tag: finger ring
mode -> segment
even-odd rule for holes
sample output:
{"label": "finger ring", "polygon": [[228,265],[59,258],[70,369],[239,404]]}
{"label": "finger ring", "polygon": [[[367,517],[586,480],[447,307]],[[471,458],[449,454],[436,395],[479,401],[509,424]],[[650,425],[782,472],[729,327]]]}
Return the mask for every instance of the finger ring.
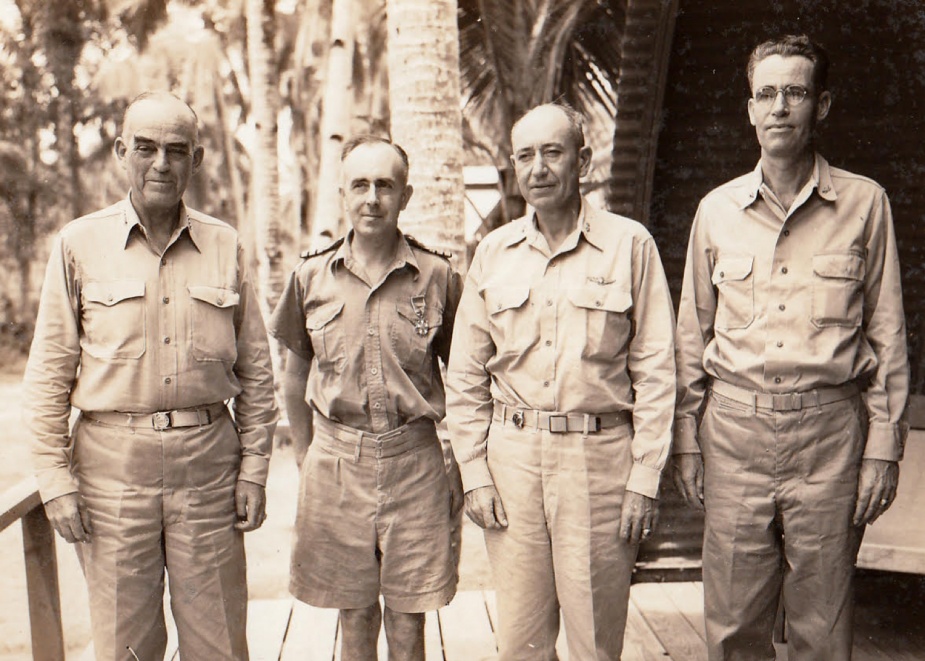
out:
{"label": "finger ring", "polygon": [[888,504],[890,500],[886,499],[881,499],[880,504],[882,506],[884,506]]}
{"label": "finger ring", "polygon": [[644,529],[642,532],[643,536],[648,536],[651,532],[651,530],[649,529]]}

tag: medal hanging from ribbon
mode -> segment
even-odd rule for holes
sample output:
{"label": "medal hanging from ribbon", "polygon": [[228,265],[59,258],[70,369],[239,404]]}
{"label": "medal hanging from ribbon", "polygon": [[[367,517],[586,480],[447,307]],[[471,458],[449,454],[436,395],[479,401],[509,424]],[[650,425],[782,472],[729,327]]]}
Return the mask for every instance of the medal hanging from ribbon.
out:
{"label": "medal hanging from ribbon", "polygon": [[426,305],[424,296],[413,296],[411,300],[412,308],[414,311],[416,316],[416,320],[414,325],[416,333],[420,336],[426,336],[430,330],[425,317],[425,311]]}

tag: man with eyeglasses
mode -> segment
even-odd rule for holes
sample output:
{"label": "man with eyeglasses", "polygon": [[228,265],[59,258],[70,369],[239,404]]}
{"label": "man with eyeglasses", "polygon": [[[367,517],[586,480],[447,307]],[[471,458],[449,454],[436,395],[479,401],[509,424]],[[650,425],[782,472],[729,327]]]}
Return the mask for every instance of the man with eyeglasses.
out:
{"label": "man with eyeglasses", "polygon": [[675,483],[690,505],[707,511],[702,564],[709,659],[775,659],[772,631],[781,598],[786,612],[790,661],[851,659],[854,564],[864,527],[877,519],[895,499],[904,439],[908,373],[898,257],[887,195],[874,181],[830,166],[815,150],[815,132],[833,102],[826,88],[828,61],[824,50],[804,36],[788,36],[760,44],[750,55],[748,114],[762,151],[755,170],[712,191],[701,201],[691,232],[677,326],[678,400],[673,451]]}

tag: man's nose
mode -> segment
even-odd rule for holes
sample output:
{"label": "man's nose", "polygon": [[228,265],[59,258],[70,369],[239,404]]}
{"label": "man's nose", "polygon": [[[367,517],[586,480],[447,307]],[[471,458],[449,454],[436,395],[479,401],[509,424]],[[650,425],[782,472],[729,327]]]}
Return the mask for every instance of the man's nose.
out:
{"label": "man's nose", "polygon": [[376,185],[370,185],[366,193],[365,199],[365,203],[369,205],[374,205],[378,203],[378,191]]}
{"label": "man's nose", "polygon": [[169,161],[167,151],[166,149],[158,149],[154,161],[153,166],[156,170],[161,171],[165,171],[169,169]]}
{"label": "man's nose", "polygon": [[547,165],[546,160],[542,153],[538,151],[534,156],[532,166],[534,173],[544,173],[547,169]]}
{"label": "man's nose", "polygon": [[785,114],[789,112],[789,106],[786,100],[784,90],[778,90],[773,102],[771,110],[776,115]]}

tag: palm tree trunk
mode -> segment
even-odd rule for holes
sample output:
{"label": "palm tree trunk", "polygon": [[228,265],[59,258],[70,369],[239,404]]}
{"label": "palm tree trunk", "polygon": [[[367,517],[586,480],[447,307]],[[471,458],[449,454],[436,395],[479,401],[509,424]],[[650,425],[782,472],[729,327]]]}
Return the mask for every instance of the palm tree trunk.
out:
{"label": "palm tree trunk", "polygon": [[321,142],[319,172],[315,189],[315,203],[310,225],[311,245],[316,247],[329,242],[340,235],[343,231],[341,198],[338,194],[341,150],[350,130],[350,118],[352,113],[354,36],[354,0],[334,0],[332,11],[330,44],[321,122]]}
{"label": "palm tree trunk", "polygon": [[[254,222],[256,256],[258,265],[256,283],[262,313],[268,318],[278,299],[284,285],[284,275],[282,271],[280,241],[279,184],[277,150],[277,119],[279,96],[274,64],[275,0],[247,0],[245,9],[247,26],[248,58],[251,86],[251,116],[255,122],[257,137],[253,148],[249,213]],[[274,368],[280,369],[279,350],[273,350]]]}
{"label": "palm tree trunk", "polygon": [[408,152],[411,164],[410,180],[416,191],[401,219],[403,229],[429,245],[453,254],[456,267],[462,269],[465,253],[462,124],[460,104],[459,56],[456,0],[387,0],[391,137]]}

